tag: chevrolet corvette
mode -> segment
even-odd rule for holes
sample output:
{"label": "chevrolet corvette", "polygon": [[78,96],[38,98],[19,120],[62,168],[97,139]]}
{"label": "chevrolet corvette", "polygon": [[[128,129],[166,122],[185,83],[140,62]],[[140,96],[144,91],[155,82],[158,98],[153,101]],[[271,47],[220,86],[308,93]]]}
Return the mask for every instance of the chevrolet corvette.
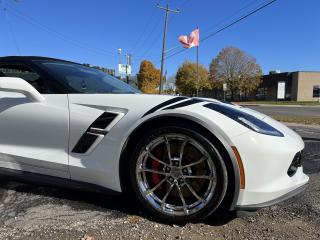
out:
{"label": "chevrolet corvette", "polygon": [[111,194],[130,193],[138,199],[147,212],[164,222],[181,223],[198,221],[218,212],[237,211],[251,211],[278,203],[300,193],[305,187],[309,177],[303,173],[301,159],[304,143],[299,135],[282,124],[263,114],[240,106],[212,99],[177,96],[144,94],[123,82],[101,71],[74,62],[42,57],[0,57],[0,175],[15,180],[68,187],[82,190],[103,192]]}

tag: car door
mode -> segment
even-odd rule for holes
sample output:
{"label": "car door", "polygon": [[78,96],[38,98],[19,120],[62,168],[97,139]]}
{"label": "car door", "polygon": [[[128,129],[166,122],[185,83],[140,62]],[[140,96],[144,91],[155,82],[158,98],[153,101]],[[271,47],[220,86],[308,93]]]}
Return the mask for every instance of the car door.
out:
{"label": "car door", "polygon": [[[24,171],[66,178],[69,178],[68,163],[69,114],[68,103],[68,97],[64,94],[43,94],[45,101],[41,102],[32,102],[25,96],[19,93],[0,91],[0,167],[3,168]],[[45,83],[38,73],[34,71],[24,64],[10,64],[0,64],[0,76],[15,77],[20,77],[28,82],[41,93],[46,93],[46,88]]]}

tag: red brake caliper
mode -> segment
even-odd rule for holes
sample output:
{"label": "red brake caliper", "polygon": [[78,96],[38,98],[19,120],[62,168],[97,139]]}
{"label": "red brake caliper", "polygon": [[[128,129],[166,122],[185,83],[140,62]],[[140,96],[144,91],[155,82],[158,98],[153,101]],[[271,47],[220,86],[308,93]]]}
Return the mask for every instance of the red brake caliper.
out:
{"label": "red brake caliper", "polygon": [[[152,169],[155,170],[162,171],[162,169],[160,169],[161,165],[160,163],[152,159],[151,158],[152,162],[151,160]],[[160,176],[161,175],[157,174],[153,173],[152,176],[152,182],[154,185],[155,186],[161,181]],[[156,148],[158,149],[155,149],[154,153],[155,157],[156,157],[160,159],[163,155],[163,150],[160,148]],[[162,190],[162,186],[159,186],[159,190]]]}

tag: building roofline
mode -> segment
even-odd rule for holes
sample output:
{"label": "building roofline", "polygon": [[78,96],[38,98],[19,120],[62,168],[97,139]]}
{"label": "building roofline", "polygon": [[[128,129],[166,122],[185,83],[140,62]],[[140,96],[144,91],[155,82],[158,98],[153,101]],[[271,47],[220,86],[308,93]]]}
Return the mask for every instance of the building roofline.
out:
{"label": "building roofline", "polygon": [[274,75],[281,74],[285,74],[300,73],[298,72],[303,73],[320,73],[320,71],[284,71],[286,72],[275,73],[269,74],[271,73],[263,74],[263,76]]}
{"label": "building roofline", "polygon": [[320,71],[293,71],[292,73],[304,72],[309,73],[320,73]]}

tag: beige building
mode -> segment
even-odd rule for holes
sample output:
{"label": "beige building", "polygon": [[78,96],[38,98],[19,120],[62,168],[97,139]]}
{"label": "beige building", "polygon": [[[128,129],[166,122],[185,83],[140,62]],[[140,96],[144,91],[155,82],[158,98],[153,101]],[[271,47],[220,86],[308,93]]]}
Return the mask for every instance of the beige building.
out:
{"label": "beige building", "polygon": [[282,73],[276,72],[270,72],[270,74],[262,76],[262,81],[257,95],[257,99],[274,101],[278,100],[299,101],[320,101],[320,72],[314,72],[299,71],[295,72],[286,72]]}

